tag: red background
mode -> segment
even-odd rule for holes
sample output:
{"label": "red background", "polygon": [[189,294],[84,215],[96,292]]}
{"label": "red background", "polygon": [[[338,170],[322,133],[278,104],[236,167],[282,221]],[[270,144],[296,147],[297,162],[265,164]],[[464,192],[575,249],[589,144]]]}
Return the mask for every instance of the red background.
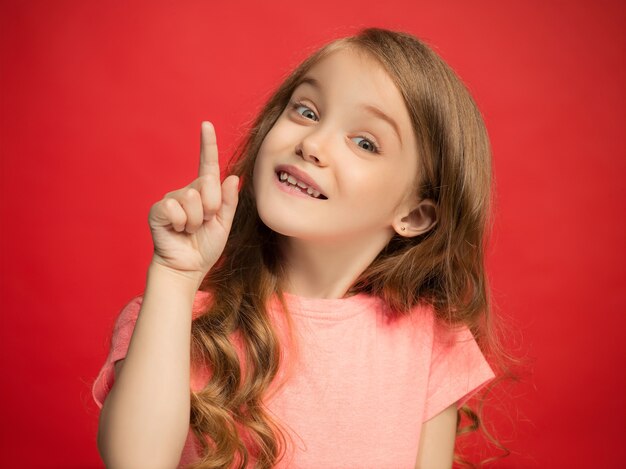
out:
{"label": "red background", "polygon": [[147,221],[149,207],[167,192],[184,186],[196,177],[201,120],[213,121],[223,162],[270,91],[295,64],[324,42],[371,25],[406,30],[430,42],[467,82],[484,114],[492,140],[497,182],[496,220],[488,264],[497,310],[509,321],[508,345],[527,362],[520,385],[505,387],[500,400],[505,411],[493,421],[514,454],[496,467],[616,467],[626,459],[624,440],[625,350],[621,337],[625,329],[624,269],[625,131],[626,127],[624,2],[616,1],[559,2],[531,1],[384,1],[255,2],[55,1],[0,2],[1,144],[1,358],[2,364],[0,453],[5,467],[72,468],[102,467],[96,448],[97,411],[89,389],[106,356],[111,326],[122,305],[143,289],[152,247]]}

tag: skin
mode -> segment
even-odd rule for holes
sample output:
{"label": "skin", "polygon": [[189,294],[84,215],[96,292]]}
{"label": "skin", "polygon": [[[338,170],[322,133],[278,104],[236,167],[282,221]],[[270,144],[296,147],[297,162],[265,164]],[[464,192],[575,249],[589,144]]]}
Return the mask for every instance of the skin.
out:
{"label": "skin", "polygon": [[[401,97],[383,70],[368,57],[339,51],[310,70],[323,87],[314,93],[309,87],[306,98],[320,120],[307,119],[315,115],[301,108],[291,108],[282,115],[264,142],[255,166],[254,182],[259,212],[264,222],[287,237],[289,291],[302,296],[329,298],[343,297],[352,281],[362,272],[395,233],[405,236],[415,236],[429,229],[435,221],[434,205],[428,200],[416,200],[409,195],[417,170],[415,143]],[[221,183],[215,132],[211,123],[203,122],[199,177],[184,188],[170,192],[152,206],[148,219],[154,244],[154,253],[148,272],[144,299],[126,357],[115,364],[115,384],[105,400],[99,421],[98,448],[107,467],[172,467],[178,463],[189,425],[189,348],[192,302],[200,283],[224,249],[237,204],[237,176],[230,176]],[[451,468],[456,418],[455,405],[423,424],[416,468]],[[295,197],[279,190],[273,180],[275,164],[293,164],[305,170],[319,183],[328,199],[323,201]],[[397,138],[387,124],[367,117],[355,107],[367,97],[367,102],[382,109],[397,122],[401,138]],[[385,152],[380,155],[371,153],[363,138],[372,138]]]}
{"label": "skin", "polygon": [[418,453],[415,468],[418,469],[438,469],[451,468],[453,464],[454,448],[456,435],[457,413],[457,405],[453,404],[443,411],[431,419],[422,424]]}
{"label": "skin", "polygon": [[[288,274],[291,284],[285,287],[286,291],[306,297],[325,298],[341,298],[363,270],[370,264],[395,233],[404,236],[415,236],[428,230],[435,221],[434,204],[428,200],[418,200],[413,196],[418,168],[417,147],[409,115],[401,95],[389,76],[379,64],[366,55],[348,49],[334,52],[314,66],[307,75],[319,82],[319,88],[307,83],[298,86],[291,98],[303,103],[298,107],[288,105],[264,140],[255,163],[253,182],[259,215],[267,226],[286,237],[284,246],[289,260]],[[296,197],[280,190],[275,183],[275,167],[280,164],[291,164],[307,172],[321,188],[327,200]],[[361,110],[365,103],[380,109],[397,123],[399,138],[388,123]],[[371,151],[373,142],[380,147],[380,154]]]}
{"label": "skin", "polygon": [[238,178],[232,175],[226,178],[221,185],[216,139],[212,124],[206,121],[202,126],[199,176],[184,188],[170,192],[151,207],[148,219],[154,243],[154,254],[148,270],[143,301],[125,358],[115,363],[115,384],[105,399],[99,420],[98,447],[106,468],[171,468],[177,466],[188,434],[190,409],[190,333],[193,301],[201,281],[224,249],[238,201]]}
{"label": "skin", "polygon": [[[350,286],[375,258],[395,234],[411,237],[428,231],[436,221],[435,205],[429,200],[419,200],[414,195],[418,172],[418,151],[411,121],[402,96],[385,70],[371,57],[350,49],[343,49],[333,53],[312,67],[305,77],[314,79],[317,84],[303,83],[294,90],[292,99],[264,140],[255,163],[253,182],[259,216],[268,227],[284,236],[284,249],[288,260],[286,292],[310,298],[343,298]],[[416,468],[444,468],[452,466],[456,426],[456,405],[453,405],[422,425]],[[293,165],[304,171],[315,180],[327,200],[299,197],[286,193],[276,185],[276,167],[281,164]],[[386,121],[364,111],[362,105],[375,106],[396,122],[397,131]]]}

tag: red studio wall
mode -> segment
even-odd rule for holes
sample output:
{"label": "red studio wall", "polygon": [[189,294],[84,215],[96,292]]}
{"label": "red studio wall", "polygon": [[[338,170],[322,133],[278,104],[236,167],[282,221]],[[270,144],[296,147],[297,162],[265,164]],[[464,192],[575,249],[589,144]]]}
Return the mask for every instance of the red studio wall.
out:
{"label": "red studio wall", "polygon": [[625,224],[624,219],[626,147],[625,8],[621,1],[457,1],[319,2],[61,1],[0,2],[0,182],[1,326],[0,451],[5,468],[102,468],[96,445],[98,410],[91,397],[91,385],[106,357],[112,325],[123,304],[143,290],[152,247],[147,221],[149,207],[166,193],[190,183],[197,173],[200,121],[211,120],[216,128],[221,161],[224,165],[256,112],[284,75],[313,49],[332,39],[371,25],[404,30],[425,39],[455,68],[471,90],[484,115],[492,141],[496,182],[495,219],[488,262],[495,309],[506,322],[505,344],[523,362],[518,383],[503,385],[487,415],[497,435],[514,453],[493,467],[518,468],[617,467],[624,463],[625,367]]}

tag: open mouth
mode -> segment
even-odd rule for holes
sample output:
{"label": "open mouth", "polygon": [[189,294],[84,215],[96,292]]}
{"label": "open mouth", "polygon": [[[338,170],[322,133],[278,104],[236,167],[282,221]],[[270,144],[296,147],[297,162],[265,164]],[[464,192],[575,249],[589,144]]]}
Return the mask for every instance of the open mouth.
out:
{"label": "open mouth", "polygon": [[304,183],[298,180],[294,177],[288,173],[284,171],[277,171],[276,175],[280,183],[286,185],[299,191],[310,196],[310,197],[323,200],[327,199],[327,197],[316,190],[308,186]]}

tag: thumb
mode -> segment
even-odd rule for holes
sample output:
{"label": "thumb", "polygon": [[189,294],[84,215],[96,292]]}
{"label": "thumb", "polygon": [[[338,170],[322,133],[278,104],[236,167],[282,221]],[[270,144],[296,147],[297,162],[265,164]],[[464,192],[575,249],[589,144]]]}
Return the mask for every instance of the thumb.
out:
{"label": "thumb", "polygon": [[238,201],[238,193],[239,177],[235,175],[230,175],[222,181],[221,190],[221,195],[222,203],[218,212],[224,226],[228,230],[230,230]]}

